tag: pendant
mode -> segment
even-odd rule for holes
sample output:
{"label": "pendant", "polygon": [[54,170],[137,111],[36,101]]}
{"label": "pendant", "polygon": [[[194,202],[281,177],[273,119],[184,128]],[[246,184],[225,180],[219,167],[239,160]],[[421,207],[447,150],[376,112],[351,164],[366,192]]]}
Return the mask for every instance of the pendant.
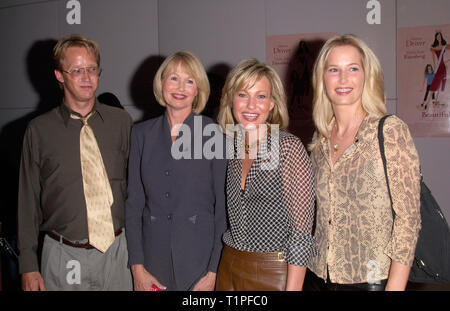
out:
{"label": "pendant", "polygon": [[244,149],[246,154],[250,154],[250,150],[252,150],[259,145],[259,140],[257,140],[255,144],[254,142],[252,145],[247,144],[249,143],[244,142]]}

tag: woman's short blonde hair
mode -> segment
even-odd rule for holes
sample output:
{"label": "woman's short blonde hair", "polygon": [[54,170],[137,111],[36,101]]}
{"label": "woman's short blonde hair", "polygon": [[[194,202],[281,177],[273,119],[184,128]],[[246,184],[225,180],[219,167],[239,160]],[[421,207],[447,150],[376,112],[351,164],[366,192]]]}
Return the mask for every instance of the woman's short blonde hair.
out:
{"label": "woman's short blonde hair", "polygon": [[195,114],[199,114],[205,108],[210,92],[210,84],[207,75],[203,66],[197,57],[190,52],[186,51],[179,51],[172,54],[166,58],[159,68],[153,80],[153,91],[156,99],[161,106],[166,107],[166,103],[163,94],[162,87],[162,83],[166,76],[175,70],[179,64],[180,64],[187,73],[192,76],[196,83],[198,91],[198,93],[192,104],[192,109]]}
{"label": "woman's short blonde hair", "polygon": [[270,95],[271,99],[274,103],[274,107],[270,113],[267,122],[270,124],[278,124],[280,129],[286,129],[288,125],[289,119],[286,103],[286,98],[285,91],[279,76],[273,68],[253,58],[241,60],[228,75],[224,86],[222,90],[222,95],[220,103],[220,109],[218,115],[218,122],[225,133],[227,124],[235,125],[235,121],[232,110],[233,106],[233,100],[236,93],[244,88],[249,88],[257,81],[263,77],[266,77],[270,83],[271,87]]}
{"label": "woman's short blonde hair", "polygon": [[364,87],[362,97],[362,107],[368,115],[377,116],[382,116],[387,113],[386,108],[384,82],[384,78],[381,66],[377,57],[364,41],[352,34],[348,34],[340,36],[336,36],[326,41],[321,50],[315,62],[313,71],[312,82],[314,91],[313,106],[313,119],[318,133],[309,147],[310,151],[317,146],[317,142],[323,137],[329,138],[331,130],[331,122],[334,116],[333,108],[325,89],[324,82],[324,76],[327,64],[328,57],[333,49],[340,46],[353,46],[359,51],[361,58],[361,63],[364,71],[365,77]]}

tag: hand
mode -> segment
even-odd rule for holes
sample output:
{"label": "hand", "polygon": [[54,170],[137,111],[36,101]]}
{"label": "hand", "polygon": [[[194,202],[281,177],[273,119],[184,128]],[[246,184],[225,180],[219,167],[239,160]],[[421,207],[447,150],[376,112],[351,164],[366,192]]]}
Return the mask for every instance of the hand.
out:
{"label": "hand", "polygon": [[194,287],[192,291],[213,291],[215,287],[216,277],[216,273],[210,272],[209,272],[199,280]]}
{"label": "hand", "polygon": [[144,267],[145,266],[138,264],[140,265],[132,265],[131,268],[132,273],[133,277],[134,290],[137,291],[153,291],[152,287],[153,285],[157,287],[161,290],[165,290],[167,288],[166,287],[159,283],[157,279],[148,272]]}
{"label": "hand", "polygon": [[409,276],[410,270],[411,268],[399,262],[393,260],[391,264],[388,280],[385,290],[388,291],[404,291],[406,288]]}
{"label": "hand", "polygon": [[46,290],[43,279],[40,273],[36,271],[34,272],[23,273],[21,276],[22,286],[22,290],[27,291],[46,291]]}
{"label": "hand", "polygon": [[306,272],[306,267],[304,266],[299,266],[288,264],[288,270],[286,286],[286,291],[302,291]]}

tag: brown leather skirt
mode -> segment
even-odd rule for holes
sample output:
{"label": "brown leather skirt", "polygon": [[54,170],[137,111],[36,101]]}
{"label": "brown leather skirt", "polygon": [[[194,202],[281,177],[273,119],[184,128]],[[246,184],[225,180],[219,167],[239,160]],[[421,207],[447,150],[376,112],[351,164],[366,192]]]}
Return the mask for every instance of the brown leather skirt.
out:
{"label": "brown leather skirt", "polygon": [[287,264],[283,259],[282,252],[271,252],[267,253],[240,251],[225,245],[223,250],[221,259],[218,270],[216,284],[216,291],[284,291],[286,287],[287,275]]}

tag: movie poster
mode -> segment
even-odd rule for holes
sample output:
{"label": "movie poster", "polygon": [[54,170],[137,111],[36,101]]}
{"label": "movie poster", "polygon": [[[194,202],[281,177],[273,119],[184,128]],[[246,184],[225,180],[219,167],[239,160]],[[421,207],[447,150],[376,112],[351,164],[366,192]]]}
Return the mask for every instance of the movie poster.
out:
{"label": "movie poster", "polygon": [[450,137],[450,88],[447,81],[450,71],[450,25],[432,26],[398,28],[397,51],[397,66],[398,74],[397,78],[398,96],[397,113],[399,117],[407,123],[413,137]]}
{"label": "movie poster", "polygon": [[278,73],[284,85],[286,93],[290,119],[289,126],[289,131],[294,134],[300,137],[305,147],[310,143],[314,130],[314,126],[312,118],[312,106],[313,92],[311,84],[312,71],[315,59],[326,40],[335,35],[335,33],[313,33],[311,34],[299,34],[268,36],[266,39],[266,63],[275,69]]}

